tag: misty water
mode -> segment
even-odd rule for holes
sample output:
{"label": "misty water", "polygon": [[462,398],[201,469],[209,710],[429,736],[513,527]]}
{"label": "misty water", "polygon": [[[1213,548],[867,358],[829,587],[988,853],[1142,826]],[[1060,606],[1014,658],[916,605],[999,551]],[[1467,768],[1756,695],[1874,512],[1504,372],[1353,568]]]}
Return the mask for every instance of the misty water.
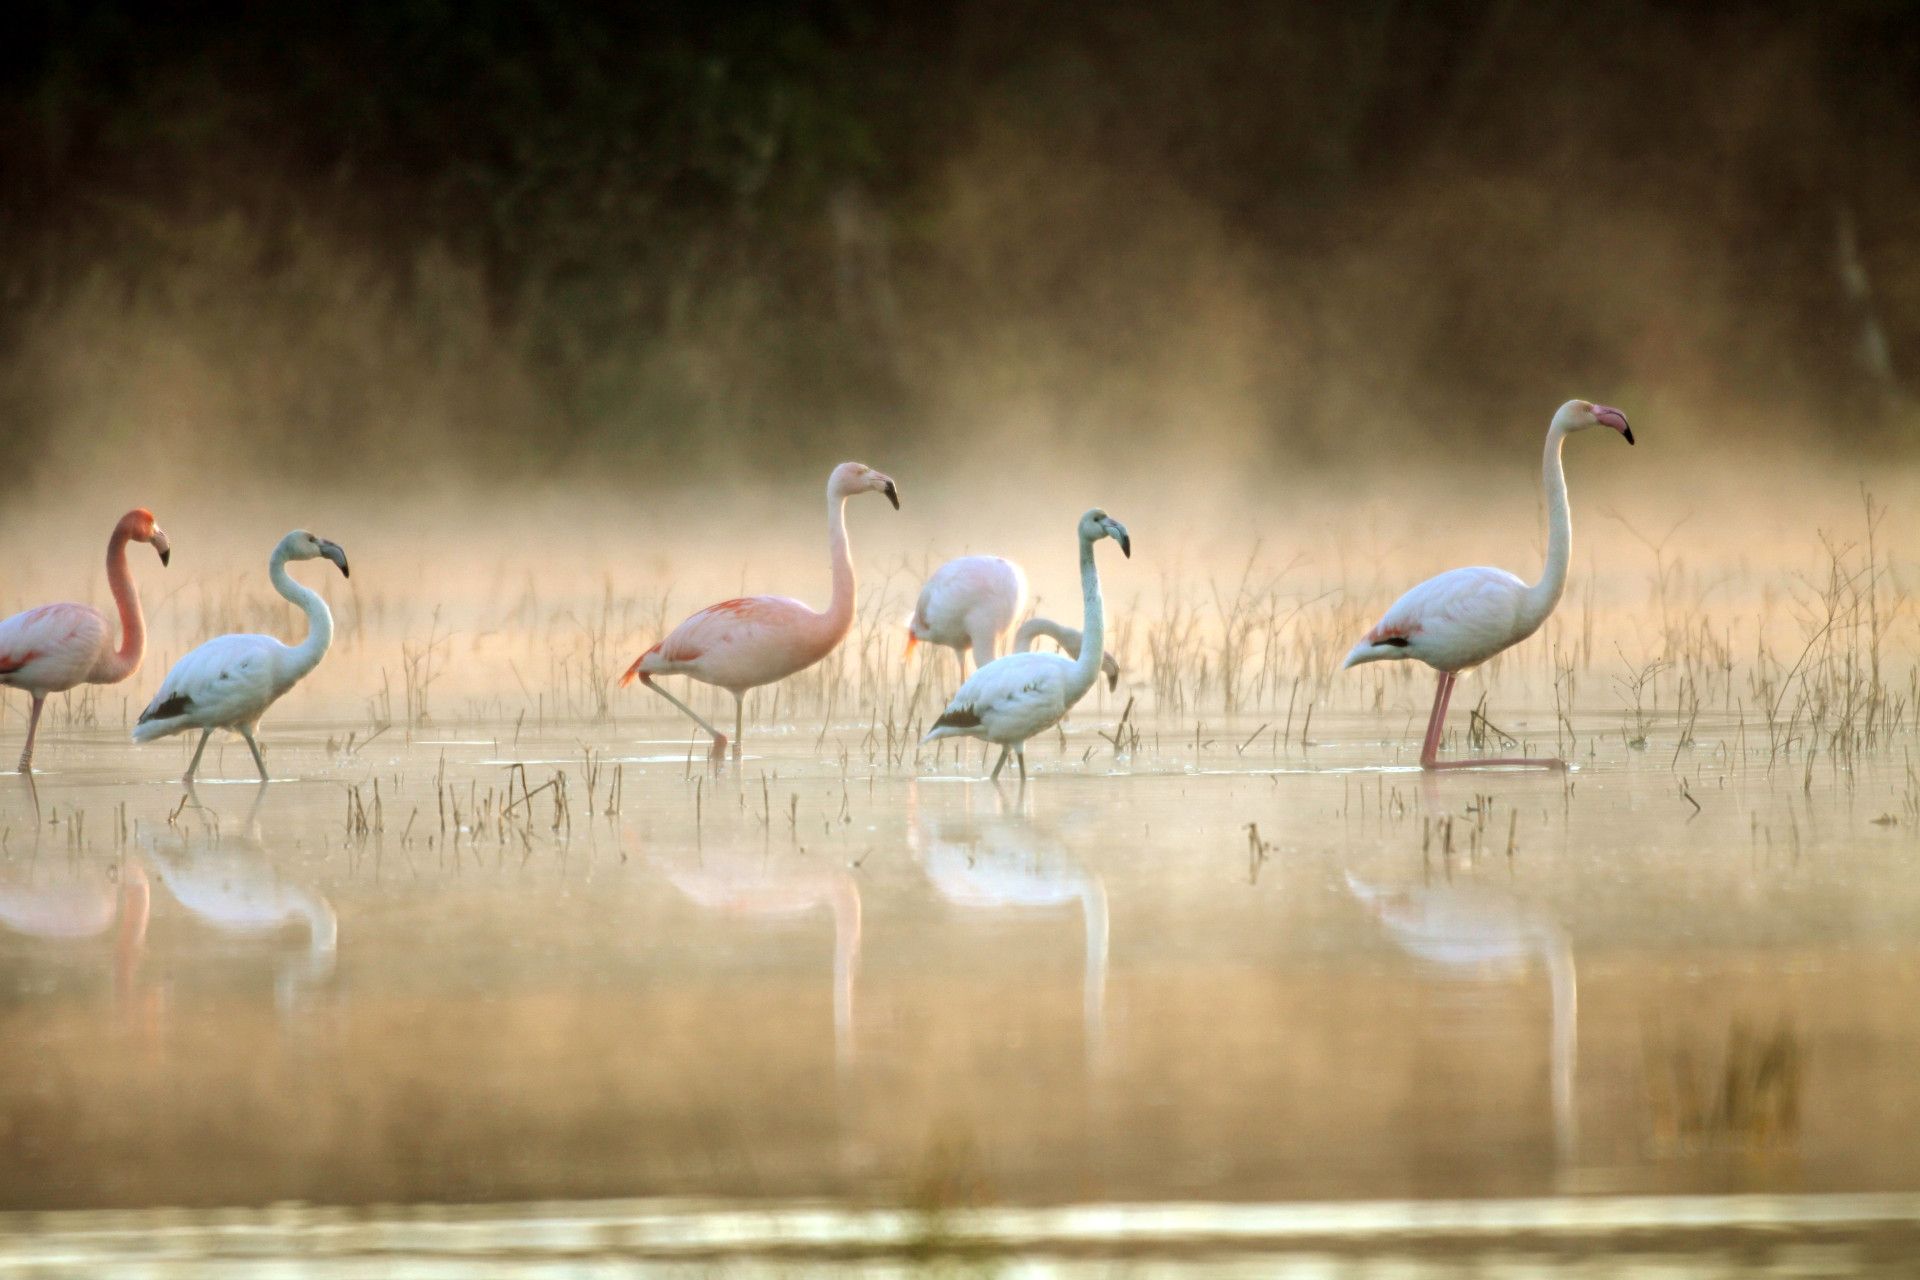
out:
{"label": "misty water", "polygon": [[1114,740],[1112,707],[1034,745],[1032,784],[986,784],[979,745],[912,767],[850,722],[749,729],[745,758],[715,773],[676,722],[497,724],[374,736],[292,723],[266,742],[276,782],[259,788],[243,744],[216,740],[193,792],[178,784],[187,743],[135,753],[109,728],[68,729],[37,779],[0,778],[0,1135],[10,1153],[0,1196],[12,1210],[586,1201],[631,1196],[958,1210],[1024,1205],[1905,1191],[1920,1183],[1916,1146],[1920,888],[1913,876],[1916,788],[1905,753],[1769,766],[1749,727],[1701,717],[1689,745],[1635,743],[1617,716],[1577,721],[1573,771],[1420,773],[1401,718],[1326,716],[1312,724],[1151,722]]}

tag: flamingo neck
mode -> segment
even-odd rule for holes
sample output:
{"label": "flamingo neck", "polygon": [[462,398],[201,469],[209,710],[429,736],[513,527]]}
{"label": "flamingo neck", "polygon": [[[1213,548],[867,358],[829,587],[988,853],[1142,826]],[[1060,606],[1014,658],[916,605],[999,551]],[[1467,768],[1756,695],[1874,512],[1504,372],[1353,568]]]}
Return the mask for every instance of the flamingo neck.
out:
{"label": "flamingo neck", "polygon": [[832,576],[832,595],[827,609],[822,616],[822,653],[829,651],[842,640],[850,628],[855,604],[855,578],[845,521],[846,497],[830,489],[828,495],[829,552]]}
{"label": "flamingo neck", "polygon": [[1080,889],[1084,934],[1083,1019],[1089,1054],[1097,1054],[1104,1035],[1105,1002],[1109,959],[1109,914],[1107,897],[1098,878],[1089,874]]}
{"label": "flamingo neck", "polygon": [[1080,641],[1080,651],[1075,660],[1069,682],[1067,703],[1071,706],[1091,689],[1098,675],[1104,646],[1104,628],[1103,605],[1094,554],[1094,542],[1082,536],[1080,554],[1084,609],[1084,620]]}
{"label": "flamingo neck", "polygon": [[314,669],[329,648],[333,635],[333,618],[325,602],[318,593],[292,579],[287,571],[288,549],[284,544],[276,549],[270,562],[270,580],[279,594],[305,611],[309,626],[308,635],[302,643],[291,648],[289,662],[282,674],[283,683],[290,685]]}
{"label": "flamingo neck", "polygon": [[108,546],[106,562],[108,582],[120,616],[122,635],[119,647],[96,667],[95,678],[99,683],[110,683],[124,680],[138,670],[144,654],[145,633],[143,612],[137,591],[133,583],[127,557],[128,531],[117,527]]}
{"label": "flamingo neck", "polygon": [[1542,486],[1547,506],[1549,533],[1546,561],[1540,580],[1526,590],[1525,618],[1530,632],[1541,624],[1557,605],[1564,591],[1570,561],[1572,532],[1562,453],[1564,433],[1557,425],[1549,430],[1544,449]]}
{"label": "flamingo neck", "polygon": [[1577,977],[1571,945],[1566,936],[1556,931],[1545,943],[1543,951],[1551,988],[1551,1098],[1555,1121],[1556,1139],[1563,1152],[1570,1153],[1576,1141],[1575,1086],[1577,1065],[1578,1011]]}
{"label": "flamingo neck", "polygon": [[1054,640],[1069,657],[1076,659],[1080,656],[1083,638],[1080,632],[1044,617],[1034,617],[1023,624],[1016,634],[1015,651],[1026,651],[1030,649],[1034,640],[1041,636],[1046,636]]}

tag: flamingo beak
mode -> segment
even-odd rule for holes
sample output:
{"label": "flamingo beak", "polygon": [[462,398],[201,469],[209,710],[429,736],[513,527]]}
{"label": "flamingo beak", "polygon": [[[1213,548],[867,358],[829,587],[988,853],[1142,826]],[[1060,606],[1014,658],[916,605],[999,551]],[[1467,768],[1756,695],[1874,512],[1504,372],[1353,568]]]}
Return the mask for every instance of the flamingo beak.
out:
{"label": "flamingo beak", "polygon": [[903,657],[910,657],[919,642],[919,637],[910,629],[907,634],[907,638],[905,648],[903,652]]}
{"label": "flamingo beak", "polygon": [[896,485],[891,479],[887,479],[882,490],[897,512],[900,508],[900,502]]}
{"label": "flamingo beak", "polygon": [[163,567],[170,564],[170,543],[165,533],[156,527],[150,540],[156,551]]}
{"label": "flamingo beak", "polygon": [[1635,443],[1634,436],[1625,414],[1617,408],[1597,404],[1593,411],[1595,419],[1601,423],[1621,433],[1630,446]]}
{"label": "flamingo beak", "polygon": [[350,577],[347,558],[343,549],[336,543],[326,540],[321,540],[320,549],[322,557],[336,564],[342,573],[343,577]]}
{"label": "flamingo beak", "polygon": [[1117,541],[1125,557],[1130,558],[1131,554],[1130,536],[1124,525],[1110,518],[1105,521],[1105,526],[1110,537]]}

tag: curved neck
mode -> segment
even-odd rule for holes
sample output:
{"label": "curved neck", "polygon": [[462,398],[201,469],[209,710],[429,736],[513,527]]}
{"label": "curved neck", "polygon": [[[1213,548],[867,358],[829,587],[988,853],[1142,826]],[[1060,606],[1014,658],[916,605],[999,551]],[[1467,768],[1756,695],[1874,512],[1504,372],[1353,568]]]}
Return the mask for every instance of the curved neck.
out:
{"label": "curved neck", "polygon": [[1080,651],[1076,658],[1069,682],[1068,706],[1079,700],[1093,685],[1098,675],[1104,643],[1103,605],[1095,562],[1093,541],[1083,537],[1080,543],[1080,555],[1084,608],[1084,619]]}
{"label": "curved neck", "polygon": [[1043,617],[1034,617],[1023,624],[1016,634],[1014,651],[1026,651],[1030,649],[1034,640],[1040,636],[1046,636],[1054,640],[1067,655],[1076,659],[1080,656],[1083,638],[1081,632]]}
{"label": "curved neck", "polygon": [[287,571],[287,550],[283,545],[276,549],[270,562],[270,578],[276,590],[285,598],[302,608],[308,618],[309,632],[304,641],[291,649],[291,667],[282,674],[287,681],[296,680],[311,671],[326,653],[333,635],[333,619],[325,602],[317,593],[292,579]]}
{"label": "curved neck", "polygon": [[106,560],[108,582],[120,616],[122,635],[119,647],[96,668],[95,677],[102,682],[114,682],[125,679],[137,671],[144,655],[145,635],[143,611],[132,579],[127,557],[128,532],[117,527],[110,540]]}
{"label": "curved neck", "polygon": [[1527,621],[1537,627],[1556,606],[1564,590],[1571,554],[1571,524],[1562,456],[1564,433],[1556,426],[1549,430],[1544,450],[1542,482],[1548,517],[1548,550],[1541,578],[1526,591]]}
{"label": "curved neck", "polygon": [[832,595],[827,609],[822,616],[824,648],[830,649],[845,636],[851,625],[855,601],[855,579],[845,523],[846,497],[829,488],[828,495],[829,552],[832,576]]}

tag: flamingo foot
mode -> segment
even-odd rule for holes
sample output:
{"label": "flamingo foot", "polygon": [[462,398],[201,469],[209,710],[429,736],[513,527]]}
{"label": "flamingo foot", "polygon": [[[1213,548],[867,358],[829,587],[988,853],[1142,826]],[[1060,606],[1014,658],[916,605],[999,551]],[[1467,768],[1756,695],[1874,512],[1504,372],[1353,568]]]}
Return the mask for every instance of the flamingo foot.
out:
{"label": "flamingo foot", "polygon": [[1463,760],[1443,761],[1422,761],[1422,767],[1429,770],[1451,770],[1500,767],[1529,768],[1565,771],[1568,767],[1566,761],[1556,758],[1475,758]]}

